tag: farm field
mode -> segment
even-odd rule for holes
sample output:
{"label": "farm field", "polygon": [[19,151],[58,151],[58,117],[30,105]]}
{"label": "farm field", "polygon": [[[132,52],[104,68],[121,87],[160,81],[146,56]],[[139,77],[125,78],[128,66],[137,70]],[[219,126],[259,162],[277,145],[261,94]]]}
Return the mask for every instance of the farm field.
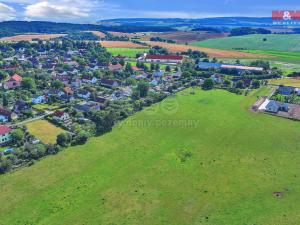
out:
{"label": "farm field", "polygon": [[271,34],[267,35],[257,34],[254,35],[250,35],[230,37],[216,39],[212,39],[193,43],[193,45],[203,47],[223,49],[254,50],[280,51],[287,52],[300,52],[300,34],[292,34],[288,35],[284,34]]}
{"label": "farm field", "polygon": [[101,38],[105,38],[106,36],[106,34],[102,32],[98,31],[84,31],[86,32],[90,32],[97,36]]}
{"label": "farm field", "polygon": [[188,45],[171,44],[162,42],[157,42],[147,41],[144,43],[146,43],[152,46],[160,46],[166,48],[171,52],[174,53],[181,52],[185,52],[189,50],[189,49],[201,51],[206,52],[210,57],[225,58],[263,58],[266,56],[257,54],[250,53],[238,52],[239,51],[224,50],[209,48],[200,47]]}
{"label": "farm field", "polygon": [[16,225],[21,224],[103,224],[154,225],[158,224],[183,225],[199,224],[208,225],[238,225],[245,224],[268,225],[298,224],[300,217],[299,213],[300,187],[299,173],[300,155],[300,123],[293,121],[264,114],[253,113],[248,110],[251,103],[255,102],[257,95],[267,95],[266,88],[245,97],[219,90],[207,91],[195,90],[194,96],[187,90],[167,99],[165,103],[157,104],[135,115],[114,128],[112,132],[100,137],[91,139],[86,145],[72,147],[54,156],[47,157],[30,167],[0,176],[0,196],[1,208],[1,225],[12,224]]}
{"label": "farm field", "polygon": [[151,37],[159,37],[165,39],[173,40],[177,42],[182,44],[189,43],[193,42],[200,41],[213,38],[219,38],[224,37],[227,35],[223,33],[212,33],[208,32],[192,31],[186,32],[188,31],[182,32],[184,31],[180,31],[178,32],[166,32],[156,33],[152,33],[149,35],[143,37],[142,40],[147,41],[149,41]]}
{"label": "farm field", "polygon": [[24,35],[19,35],[8,37],[0,38],[0,41],[32,41],[33,39],[48,40],[53,39],[51,38],[56,38],[61,37],[66,35],[64,34],[28,34]]}
{"label": "farm field", "polygon": [[29,133],[33,135],[44,143],[47,144],[52,144],[56,143],[56,141],[57,135],[58,135],[65,132],[67,132],[60,128],[55,126],[46,120],[37,120],[26,125],[28,129]]}
{"label": "farm field", "polygon": [[135,33],[131,33],[117,32],[107,32],[110,34],[114,36],[121,37],[123,36],[124,37],[132,38],[141,36],[142,34]]}
{"label": "farm field", "polygon": [[269,79],[268,84],[275,85],[280,85],[291,86],[295,87],[300,88],[300,79],[292,78],[284,78],[280,79],[276,79],[270,80]]}
{"label": "farm field", "polygon": [[257,54],[269,55],[271,60],[279,60],[285,62],[300,63],[300,53],[298,52],[286,52],[274,51],[256,50],[243,50],[243,52],[245,52]]}
{"label": "farm field", "polygon": [[132,42],[126,41],[100,41],[100,44],[105,47],[108,48],[144,48],[146,47]]}
{"label": "farm field", "polygon": [[137,57],[136,56],[136,54],[141,53],[147,53],[148,51],[148,49],[144,48],[146,49],[136,48],[107,48],[107,51],[111,53],[113,56],[117,56],[119,55],[128,57],[133,58]]}

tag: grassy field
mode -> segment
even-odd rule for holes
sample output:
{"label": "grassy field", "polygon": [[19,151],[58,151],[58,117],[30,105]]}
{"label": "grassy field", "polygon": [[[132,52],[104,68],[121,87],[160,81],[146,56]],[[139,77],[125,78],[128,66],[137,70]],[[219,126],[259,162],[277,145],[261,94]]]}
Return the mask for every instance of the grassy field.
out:
{"label": "grassy field", "polygon": [[117,56],[119,55],[128,57],[133,58],[137,57],[136,56],[136,54],[140,53],[144,53],[148,52],[148,49],[134,48],[107,48],[108,52],[110,52],[112,55]]}
{"label": "grassy field", "polygon": [[286,78],[282,79],[277,79],[269,80],[268,83],[274,85],[280,85],[291,86],[295,87],[300,88],[300,79]]}
{"label": "grassy field", "polygon": [[[287,35],[281,34],[262,35],[258,34],[259,35],[250,35],[242,36],[230,37],[215,39],[211,39],[199,42],[192,43],[197,46],[213,48],[228,49],[233,49],[256,50],[278,51],[287,52],[296,52],[300,51],[300,34]],[[266,38],[266,41],[263,39]]]}
{"label": "grassy field", "polygon": [[38,105],[33,105],[33,108],[39,110],[47,110],[45,109],[52,110],[57,109],[60,107],[58,106],[46,104],[36,104]]}
{"label": "grassy field", "polygon": [[260,54],[264,55],[268,55],[270,56],[269,60],[273,61],[277,61],[279,60],[284,62],[299,63],[300,63],[300,53],[298,52],[285,52],[275,51],[257,50],[243,50],[243,52],[250,53]]}
{"label": "grassy field", "polygon": [[62,133],[65,132],[64,130],[60,128],[55,126],[49,122],[45,120],[37,120],[26,125],[30,133],[40,140],[44,143],[48,144],[52,144],[56,143],[57,134],[58,135]]}
{"label": "grassy field", "polygon": [[[74,147],[40,161],[34,165],[9,174],[0,176],[1,225],[14,224],[56,224],[78,224],[93,225],[97,224],[150,225],[164,224],[173,225],[253,225],[283,225],[300,224],[300,194],[300,123],[272,116],[250,112],[248,108],[258,95],[267,93],[265,88],[246,97],[233,94],[220,90],[204,92],[199,90],[193,95],[186,90],[175,97],[171,97],[165,102],[154,106],[137,114],[114,128],[112,132],[101,137],[91,139],[86,145]],[[283,192],[277,198],[273,192]]]}
{"label": "grassy field", "polygon": [[[274,58],[272,59],[263,59],[264,61],[266,60],[270,62],[270,64],[271,68],[276,67],[281,70],[283,71],[283,75],[287,75],[292,73],[295,72],[299,72],[300,70],[300,64],[297,63],[297,61],[293,61],[289,60],[286,61],[281,59],[282,61],[275,60]],[[234,64],[236,63],[236,59],[232,58],[218,58],[217,57],[218,61],[222,61],[224,63]],[[239,62],[245,65],[250,65],[251,63],[252,62],[256,60],[254,59],[240,59]],[[299,60],[300,62],[300,57]]]}

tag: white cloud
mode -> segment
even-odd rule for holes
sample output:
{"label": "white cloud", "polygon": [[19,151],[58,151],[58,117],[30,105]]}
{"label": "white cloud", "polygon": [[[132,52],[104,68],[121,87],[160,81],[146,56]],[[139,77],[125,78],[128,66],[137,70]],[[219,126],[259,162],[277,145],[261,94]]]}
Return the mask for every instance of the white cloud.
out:
{"label": "white cloud", "polygon": [[11,20],[15,18],[14,14],[15,12],[14,8],[11,7],[5,4],[0,2],[0,20],[2,21]]}
{"label": "white cloud", "polygon": [[90,11],[88,7],[78,7],[81,5],[79,5],[74,4],[75,0],[72,5],[71,1],[69,1],[61,0],[63,1],[57,2],[53,1],[49,2],[49,1],[38,2],[34,4],[29,5],[25,7],[25,16],[31,18],[48,19],[52,20],[71,19],[79,18],[84,17],[88,17],[89,15],[89,11]]}

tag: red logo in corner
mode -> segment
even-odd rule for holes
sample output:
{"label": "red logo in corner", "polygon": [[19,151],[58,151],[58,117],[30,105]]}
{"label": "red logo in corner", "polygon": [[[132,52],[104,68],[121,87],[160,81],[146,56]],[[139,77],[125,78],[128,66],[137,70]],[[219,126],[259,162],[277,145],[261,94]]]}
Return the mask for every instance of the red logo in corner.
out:
{"label": "red logo in corner", "polygon": [[300,20],[300,11],[290,10],[275,10],[273,11],[272,12],[272,19],[275,20],[287,21],[296,20]]}

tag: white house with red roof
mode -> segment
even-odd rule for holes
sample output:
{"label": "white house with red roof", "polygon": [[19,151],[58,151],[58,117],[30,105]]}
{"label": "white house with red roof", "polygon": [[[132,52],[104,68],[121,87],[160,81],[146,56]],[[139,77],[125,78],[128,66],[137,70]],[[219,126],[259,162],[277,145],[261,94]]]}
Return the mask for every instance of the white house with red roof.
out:
{"label": "white house with red roof", "polygon": [[0,145],[2,145],[11,141],[12,139],[11,135],[12,129],[4,125],[0,125]]}
{"label": "white house with red roof", "polygon": [[53,119],[57,121],[64,122],[66,122],[70,120],[70,118],[69,114],[63,111],[61,111],[57,110],[53,115]]}
{"label": "white house with red roof", "polygon": [[183,59],[183,56],[171,55],[155,55],[147,54],[145,58],[145,61],[151,63],[164,63],[177,64],[182,63]]}
{"label": "white house with red roof", "polygon": [[5,83],[4,88],[7,89],[14,89],[21,86],[22,78],[20,75],[17,74],[13,74],[15,75],[11,76],[9,80]]}

